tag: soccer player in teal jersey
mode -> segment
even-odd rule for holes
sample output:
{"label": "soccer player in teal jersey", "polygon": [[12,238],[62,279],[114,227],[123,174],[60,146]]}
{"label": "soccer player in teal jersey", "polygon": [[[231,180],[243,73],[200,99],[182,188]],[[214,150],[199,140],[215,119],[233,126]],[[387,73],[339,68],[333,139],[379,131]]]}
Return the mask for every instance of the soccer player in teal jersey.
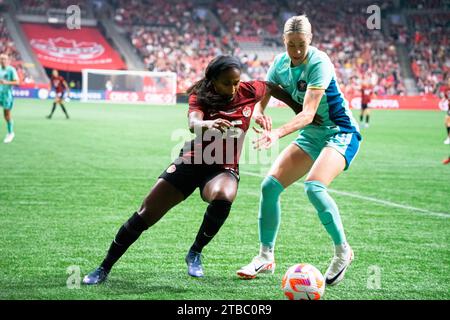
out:
{"label": "soccer player in teal jersey", "polygon": [[[250,263],[237,271],[238,276],[248,279],[255,278],[259,272],[273,273],[275,268],[274,249],[275,242],[280,223],[280,194],[289,186],[306,174],[304,189],[311,203],[315,208],[323,225],[334,243],[335,254],[325,274],[327,285],[334,285],[342,280],[346,270],[353,259],[353,251],[347,242],[338,207],[327,191],[327,187],[340,173],[348,168],[358,151],[361,138],[358,125],[351,113],[337,82],[334,67],[327,54],[310,45],[312,38],[311,26],[307,17],[303,15],[289,18],[284,27],[284,41],[287,51],[276,57],[268,72],[266,80],[277,84],[290,93],[294,100],[303,105],[303,110],[287,123],[276,129],[271,129],[271,121],[263,114],[270,97],[265,97],[255,108],[255,118],[266,119],[265,128],[260,137],[254,141],[256,148],[269,148],[279,139],[300,129],[298,137],[279,155],[262,184],[259,217],[260,253]],[[316,115],[321,116],[322,122],[319,126],[311,122]]]}
{"label": "soccer player in teal jersey", "polygon": [[19,81],[17,73],[15,68],[9,65],[10,62],[7,54],[1,54],[0,57],[0,105],[4,110],[4,117],[6,121],[7,125],[7,134],[4,140],[4,143],[8,143],[12,142],[15,136],[13,128],[13,121],[11,117],[11,111],[13,107],[13,99],[12,86],[19,85]]}

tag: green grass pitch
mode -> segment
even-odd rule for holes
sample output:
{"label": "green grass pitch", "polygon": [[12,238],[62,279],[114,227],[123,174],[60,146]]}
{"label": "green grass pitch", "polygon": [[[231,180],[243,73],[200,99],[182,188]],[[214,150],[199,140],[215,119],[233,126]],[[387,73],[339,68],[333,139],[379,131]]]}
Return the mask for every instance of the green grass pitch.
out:
{"label": "green grass pitch", "polygon": [[[258,251],[257,217],[259,198],[259,186],[271,163],[251,163],[251,148],[247,147],[241,167],[240,189],[228,220],[216,237],[204,250],[205,279],[192,279],[187,274],[184,257],[194,238],[202,219],[206,206],[200,199],[197,191],[187,200],[170,212],[135,243],[114,268],[107,284],[96,287],[67,288],[69,266],[81,269],[81,277],[99,264],[120,225],[133,213],[158,177],[170,162],[172,153],[180,143],[178,136],[187,126],[187,105],[168,106],[153,106],[68,103],[67,107],[72,119],[66,121],[59,108],[51,121],[44,118],[51,108],[51,101],[17,100],[14,110],[16,140],[10,145],[0,144],[0,299],[284,299],[280,286],[282,275],[289,266],[302,262],[312,263],[324,273],[332,255],[331,242],[304,193],[301,182],[290,187],[282,196],[282,222],[276,248],[277,270],[273,276],[266,275],[251,281],[243,281],[236,278],[235,271],[250,260]],[[359,153],[349,170],[336,179],[330,187],[339,206],[349,241],[355,252],[355,260],[348,271],[345,280],[337,286],[326,289],[324,299],[450,299],[450,166],[444,166],[441,161],[450,151],[443,143],[445,136],[442,112],[375,110],[372,114],[371,128],[362,130],[364,140]],[[293,115],[288,109],[269,109],[276,127]],[[281,140],[282,148],[292,140],[292,136]],[[5,134],[5,124],[2,120],[0,134]]]}

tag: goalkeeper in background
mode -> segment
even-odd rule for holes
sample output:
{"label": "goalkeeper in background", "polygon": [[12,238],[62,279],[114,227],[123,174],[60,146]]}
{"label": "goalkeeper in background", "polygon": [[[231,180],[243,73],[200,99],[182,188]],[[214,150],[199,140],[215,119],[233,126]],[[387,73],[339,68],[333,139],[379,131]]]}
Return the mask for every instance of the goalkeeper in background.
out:
{"label": "goalkeeper in background", "polygon": [[13,129],[13,121],[11,117],[11,111],[13,107],[13,99],[12,86],[19,85],[19,81],[16,69],[9,65],[10,61],[8,54],[1,54],[0,57],[0,105],[3,109],[4,113],[4,117],[6,121],[7,127],[7,134],[4,140],[4,143],[8,143],[12,142],[15,136]]}
{"label": "goalkeeper in background", "polygon": [[58,103],[60,105],[67,119],[69,119],[69,116],[66,109],[63,103],[63,99],[67,90],[67,95],[68,94],[70,90],[68,85],[64,77],[60,76],[58,70],[54,69],[52,72],[51,81],[51,86],[55,91],[55,98],[53,104],[53,106],[51,112],[46,118],[51,119]]}

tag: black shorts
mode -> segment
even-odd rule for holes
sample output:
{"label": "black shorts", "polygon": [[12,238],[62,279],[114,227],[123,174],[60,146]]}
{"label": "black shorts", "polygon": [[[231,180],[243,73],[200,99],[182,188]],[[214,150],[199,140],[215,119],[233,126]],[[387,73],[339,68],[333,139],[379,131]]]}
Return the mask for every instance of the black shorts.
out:
{"label": "black shorts", "polygon": [[55,97],[55,98],[59,99],[63,99],[65,95],[65,91],[61,91],[63,92],[56,92]]}
{"label": "black shorts", "polygon": [[219,174],[226,172],[232,175],[237,180],[238,184],[240,179],[238,172],[231,168],[227,168],[217,165],[195,164],[186,164],[182,162],[173,161],[178,164],[173,163],[158,177],[165,180],[181,191],[186,199],[194,192],[197,187],[199,187],[201,192],[207,183]]}
{"label": "black shorts", "polygon": [[368,104],[367,103],[363,103],[362,105],[361,103],[361,108],[362,110],[366,110],[368,108]]}

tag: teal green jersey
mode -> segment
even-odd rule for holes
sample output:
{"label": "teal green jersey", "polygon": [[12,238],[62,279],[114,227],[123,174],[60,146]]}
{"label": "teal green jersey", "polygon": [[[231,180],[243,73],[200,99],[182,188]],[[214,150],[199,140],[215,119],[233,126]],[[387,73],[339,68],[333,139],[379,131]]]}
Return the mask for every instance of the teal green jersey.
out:
{"label": "teal green jersey", "polygon": [[337,132],[359,132],[359,128],[357,123],[353,117],[343,94],[340,89],[337,81],[334,67],[330,59],[327,54],[310,45],[305,63],[292,68],[290,59],[287,52],[277,55],[268,72],[266,78],[267,81],[277,84],[290,93],[293,99],[302,104],[303,104],[307,88],[316,89],[324,89],[325,93],[321,100],[316,113],[321,116],[323,120],[322,126],[327,127]]}
{"label": "teal green jersey", "polygon": [[[13,81],[14,81],[18,80],[18,76],[15,68],[11,66],[8,66],[4,68],[0,67],[0,80]],[[11,99],[12,99],[12,85],[2,84],[0,82],[0,99],[4,100]]]}

